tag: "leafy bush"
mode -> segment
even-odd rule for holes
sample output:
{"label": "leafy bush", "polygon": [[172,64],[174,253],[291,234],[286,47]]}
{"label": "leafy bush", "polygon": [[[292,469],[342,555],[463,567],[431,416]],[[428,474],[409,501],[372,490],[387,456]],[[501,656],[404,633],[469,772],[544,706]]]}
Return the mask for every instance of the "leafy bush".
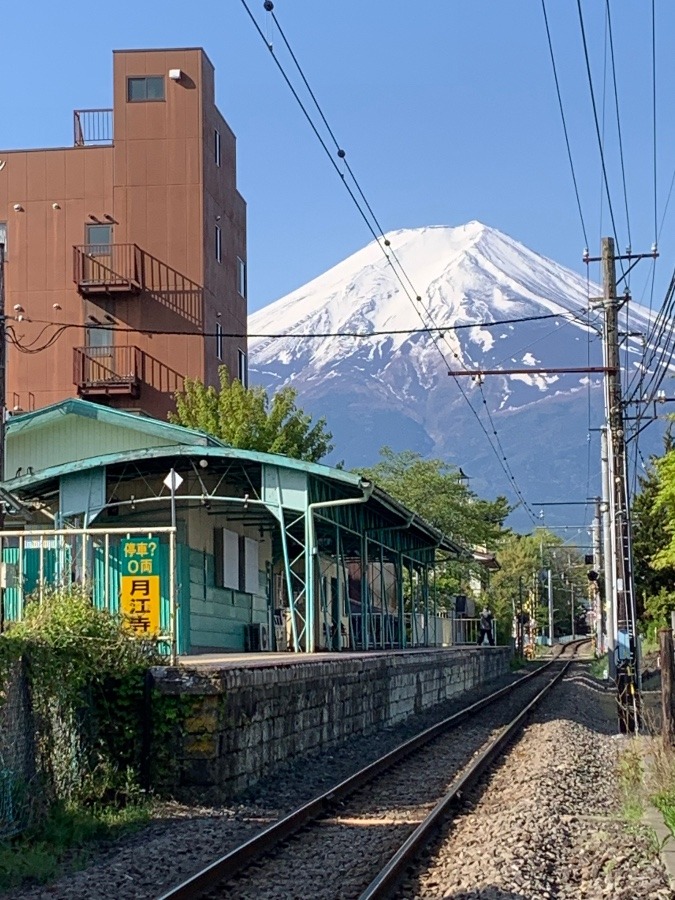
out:
{"label": "leafy bush", "polygon": [[20,814],[27,831],[12,842],[0,843],[0,885],[13,886],[25,878],[40,880],[53,876],[62,854],[93,838],[108,836],[123,826],[147,819],[147,804],[140,777],[142,762],[145,681],[150,666],[161,662],[152,645],[137,638],[116,615],[93,607],[86,588],[74,586],[64,589],[45,589],[40,602],[33,598],[26,606],[24,618],[0,636],[0,713],[10,679],[18,677],[20,660],[28,683],[31,713],[22,726],[34,732],[28,737],[35,750],[35,774],[30,783],[12,785],[15,795],[24,799]]}
{"label": "leafy bush", "polygon": [[144,679],[149,666],[160,661],[152,648],[123,627],[121,620],[107,611],[94,608],[85,589],[73,586],[62,590],[45,590],[41,603],[34,600],[27,604],[23,620],[13,624],[0,638],[0,686],[9,676],[10,667],[20,658],[25,659],[34,720],[38,778],[48,801],[74,802],[85,805],[102,802],[122,806],[138,788],[142,739]]}

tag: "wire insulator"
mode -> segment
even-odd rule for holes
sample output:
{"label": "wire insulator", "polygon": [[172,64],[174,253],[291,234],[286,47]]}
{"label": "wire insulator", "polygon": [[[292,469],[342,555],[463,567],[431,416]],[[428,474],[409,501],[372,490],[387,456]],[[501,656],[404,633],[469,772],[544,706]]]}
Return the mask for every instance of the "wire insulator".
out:
{"label": "wire insulator", "polygon": [[274,4],[273,4],[272,0],[264,0],[263,6],[264,6],[265,11],[270,12],[272,12],[274,8]]}

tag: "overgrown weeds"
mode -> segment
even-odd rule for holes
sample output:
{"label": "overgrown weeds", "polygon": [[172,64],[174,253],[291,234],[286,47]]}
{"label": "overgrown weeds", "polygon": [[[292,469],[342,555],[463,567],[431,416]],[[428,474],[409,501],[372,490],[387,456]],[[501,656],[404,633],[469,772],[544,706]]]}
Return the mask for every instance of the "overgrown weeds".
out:
{"label": "overgrown weeds", "polygon": [[[148,710],[144,705],[145,680],[149,667],[160,661],[151,645],[138,639],[116,616],[94,607],[85,588],[77,587],[44,591],[41,602],[28,603],[23,621],[13,624],[0,638],[0,733],[0,756],[20,763],[1,766],[5,779],[0,785],[0,835],[21,834],[0,844],[0,886],[14,887],[23,880],[40,881],[53,877],[65,856],[72,864],[88,841],[108,837],[148,819],[148,800],[141,786],[143,731]],[[6,705],[11,697],[21,712],[17,724],[14,708]]]}
{"label": "overgrown weeds", "polygon": [[623,816],[630,822],[636,823],[642,818],[645,797],[643,788],[644,774],[644,754],[642,742],[636,740],[631,742],[629,746],[624,749],[619,758],[617,766],[617,774],[621,795]]}
{"label": "overgrown weeds", "polygon": [[54,879],[66,867],[71,870],[79,868],[86,864],[89,846],[94,842],[110,840],[131,832],[146,824],[150,816],[150,805],[145,800],[119,808],[95,804],[89,808],[74,804],[57,803],[53,805],[45,821],[11,841],[0,842],[0,890],[7,891],[26,884],[41,883]]}
{"label": "overgrown weeds", "polygon": [[608,668],[607,655],[594,658],[589,664],[589,674],[593,677],[599,680],[606,680],[608,676]]}
{"label": "overgrown weeds", "polygon": [[675,748],[664,746],[659,738],[633,738],[620,755],[617,771],[622,800],[622,808],[625,818],[632,823],[640,820],[647,803],[651,803],[661,811],[669,828],[675,835]]}

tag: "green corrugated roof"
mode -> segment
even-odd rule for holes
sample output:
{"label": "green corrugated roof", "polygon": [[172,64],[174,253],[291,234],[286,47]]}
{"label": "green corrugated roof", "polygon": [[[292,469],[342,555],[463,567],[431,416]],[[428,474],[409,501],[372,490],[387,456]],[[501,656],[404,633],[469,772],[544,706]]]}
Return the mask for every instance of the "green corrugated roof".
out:
{"label": "green corrugated roof", "polygon": [[[22,431],[48,425],[68,415],[75,415],[142,432],[154,437],[176,441],[170,445],[120,451],[64,463],[40,470],[34,474],[6,480],[4,484],[9,491],[36,489],[39,485],[75,471],[164,458],[194,457],[231,459],[278,466],[299,471],[351,487],[357,491],[361,490],[361,479],[358,474],[324,465],[291,458],[285,456],[235,448],[204,432],[76,399],[69,399],[48,407],[11,417],[8,422],[9,437]],[[405,520],[411,516],[411,510],[376,486],[372,496],[375,502]],[[461,553],[463,549],[415,514],[413,525],[438,542],[439,547]]]}
{"label": "green corrugated roof", "polygon": [[79,399],[71,398],[58,403],[29,412],[11,416],[7,423],[7,435],[17,434],[23,431],[49,424],[68,415],[75,415],[100,421],[104,423],[145,433],[149,435],[166,439],[173,439],[177,444],[226,447],[226,444],[218,439],[199,430],[187,428],[157,419],[116,409]]}
{"label": "green corrugated roof", "polygon": [[41,470],[34,474],[6,480],[5,484],[10,490],[25,488],[76,471],[128,462],[135,462],[166,457],[183,457],[196,456],[208,458],[225,458],[272,464],[302,471],[344,483],[359,488],[360,476],[350,472],[315,463],[294,459],[281,455],[239,449],[223,445],[198,447],[180,444],[170,446],[152,447],[145,449],[118,452],[66,463]]}

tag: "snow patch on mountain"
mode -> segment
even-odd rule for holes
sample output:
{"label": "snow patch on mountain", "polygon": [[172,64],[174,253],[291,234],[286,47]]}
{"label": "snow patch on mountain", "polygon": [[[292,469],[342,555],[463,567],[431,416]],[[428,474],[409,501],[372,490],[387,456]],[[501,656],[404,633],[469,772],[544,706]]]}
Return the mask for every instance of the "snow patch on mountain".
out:
{"label": "snow patch on mountain", "polygon": [[[529,249],[497,230],[475,221],[456,227],[437,226],[389,232],[385,241],[374,241],[299,289],[249,316],[249,333],[286,336],[249,338],[251,380],[273,389],[288,383],[298,390],[300,406],[316,415],[325,415],[334,434],[335,456],[351,467],[374,462],[379,447],[387,442],[397,449],[412,449],[459,463],[477,480],[471,485],[494,493],[510,489],[493,448],[495,428],[518,480],[531,482],[533,491],[573,495],[581,461],[586,465],[589,402],[598,423],[602,400],[602,376],[537,372],[471,378],[464,375],[448,377],[453,371],[520,368],[563,368],[602,364],[599,311],[590,309],[589,296],[598,296],[601,290],[582,276]],[[628,332],[645,332],[651,313],[632,302]],[[629,337],[625,346],[637,366],[641,349],[638,337]]]}

